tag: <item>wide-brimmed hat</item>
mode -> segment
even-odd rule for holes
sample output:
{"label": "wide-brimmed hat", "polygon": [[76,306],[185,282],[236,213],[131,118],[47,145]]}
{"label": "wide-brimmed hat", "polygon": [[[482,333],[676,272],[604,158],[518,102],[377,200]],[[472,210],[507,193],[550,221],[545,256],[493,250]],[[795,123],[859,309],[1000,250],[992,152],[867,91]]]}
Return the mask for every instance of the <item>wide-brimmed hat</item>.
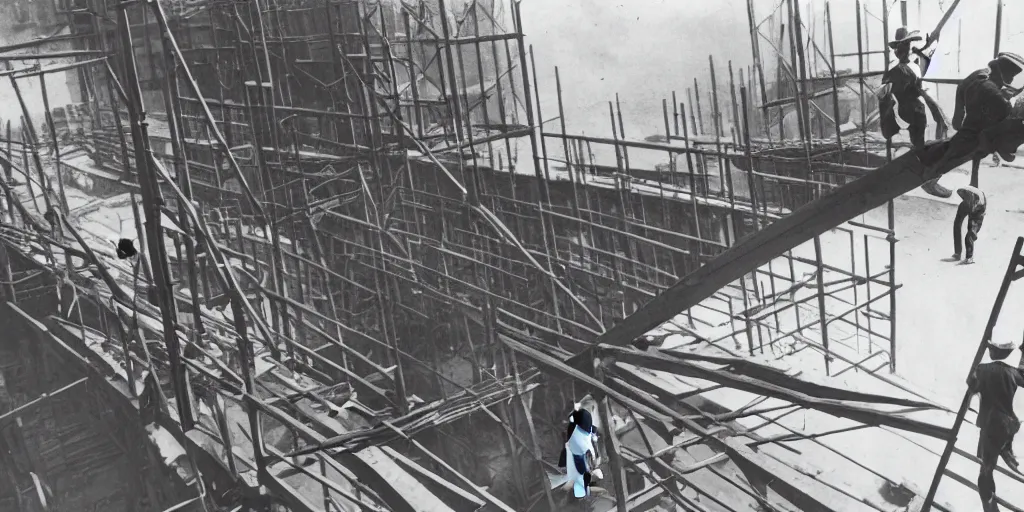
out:
{"label": "wide-brimmed hat", "polygon": [[910,30],[906,27],[901,27],[896,30],[895,35],[893,40],[889,42],[889,47],[895,49],[900,44],[905,42],[922,41],[923,38],[919,30]]}
{"label": "wide-brimmed hat", "polygon": [[1009,52],[1000,52],[997,56],[991,63],[1001,62],[1006,63],[1017,69],[1013,74],[1018,74],[1024,70],[1024,58],[1017,54]]}
{"label": "wide-brimmed hat", "polygon": [[988,347],[996,350],[1001,353],[998,355],[1007,354],[1003,357],[993,358],[991,351],[988,353],[990,359],[997,361],[1006,361],[1014,352],[1017,348],[1017,345],[1012,341],[1006,340],[1002,340],[998,341],[989,341]]}

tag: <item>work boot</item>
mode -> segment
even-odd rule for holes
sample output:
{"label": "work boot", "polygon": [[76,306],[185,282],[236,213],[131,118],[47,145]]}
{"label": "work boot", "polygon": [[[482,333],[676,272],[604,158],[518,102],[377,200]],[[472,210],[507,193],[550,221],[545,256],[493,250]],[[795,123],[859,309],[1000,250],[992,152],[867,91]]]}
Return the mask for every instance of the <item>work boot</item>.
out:
{"label": "work boot", "polygon": [[1003,460],[1010,469],[1015,472],[1020,473],[1019,467],[1019,463],[1011,447],[1009,447],[1000,454]]}
{"label": "work boot", "polygon": [[974,264],[974,260],[973,257],[966,257],[962,262],[963,265],[969,265]]}
{"label": "work boot", "polygon": [[957,261],[959,261],[961,257],[961,255],[959,252],[955,252],[952,256],[952,260]]}
{"label": "work boot", "polygon": [[925,192],[933,196],[944,198],[948,198],[952,196],[952,191],[938,183],[938,178],[925,182],[921,187]]}

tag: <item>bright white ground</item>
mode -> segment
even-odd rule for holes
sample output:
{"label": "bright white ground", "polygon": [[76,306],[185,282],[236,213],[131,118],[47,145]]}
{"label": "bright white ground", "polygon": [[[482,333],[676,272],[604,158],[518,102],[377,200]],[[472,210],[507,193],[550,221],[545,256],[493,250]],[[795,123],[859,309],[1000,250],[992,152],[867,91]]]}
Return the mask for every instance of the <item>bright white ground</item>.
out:
{"label": "bright white ground", "polygon": [[[940,200],[926,195],[919,189],[896,200],[895,206],[897,265],[897,280],[904,285],[897,293],[897,372],[944,401],[957,404],[966,388],[965,379],[972,359],[982,335],[1017,237],[1024,234],[1024,169],[991,166],[987,161],[982,167],[979,181],[988,198],[988,210],[976,247],[975,264],[966,266],[943,260],[953,253],[952,223],[958,203],[956,194],[950,200]],[[994,334],[998,338],[1009,337],[1019,342],[1024,341],[1024,281],[1011,286]],[[960,170],[944,177],[940,183],[952,189],[968,183],[968,174]],[[885,210],[872,212],[871,216],[884,220]]]}

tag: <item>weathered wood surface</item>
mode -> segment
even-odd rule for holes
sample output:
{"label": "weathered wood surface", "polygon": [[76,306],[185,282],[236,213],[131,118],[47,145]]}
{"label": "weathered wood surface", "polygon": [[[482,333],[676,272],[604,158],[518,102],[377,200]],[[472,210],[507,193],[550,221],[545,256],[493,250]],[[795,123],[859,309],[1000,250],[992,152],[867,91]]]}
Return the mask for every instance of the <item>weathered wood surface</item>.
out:
{"label": "weathered wood surface", "polygon": [[664,403],[636,389],[619,377],[609,377],[606,384],[583,372],[566,364],[561,358],[550,355],[505,335],[499,335],[500,340],[511,349],[530,358],[538,365],[600,391],[624,406],[651,420],[671,424],[677,429],[694,432],[714,451],[727,453],[732,461],[746,470],[748,475],[755,475],[786,500],[803,510],[831,511],[850,510],[870,510],[866,505],[794,471],[781,468],[781,464],[771,460],[741,443],[720,439],[695,421],[673,409]]}
{"label": "weathered wood surface", "polygon": [[[971,160],[971,154],[946,161],[939,166],[928,166],[921,162],[916,152],[911,151],[856,180],[796,210],[791,214],[746,237],[705,265],[686,276],[599,337],[599,342],[615,345],[624,345],[714,294],[718,290],[771,260],[848,220],[872,210]],[[1020,119],[1006,120],[994,147],[1015,151],[1024,141],[1024,126]],[[938,142],[927,147],[928,155],[941,154],[949,142]],[[582,354],[575,357],[585,359],[588,355]]]}

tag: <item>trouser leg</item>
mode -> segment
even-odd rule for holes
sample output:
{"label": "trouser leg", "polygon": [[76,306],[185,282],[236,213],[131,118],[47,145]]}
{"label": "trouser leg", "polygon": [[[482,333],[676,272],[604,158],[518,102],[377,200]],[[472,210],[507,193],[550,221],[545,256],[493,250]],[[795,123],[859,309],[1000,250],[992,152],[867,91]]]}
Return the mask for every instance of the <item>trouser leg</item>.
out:
{"label": "trouser leg", "polygon": [[993,476],[999,457],[1010,448],[1013,438],[1019,427],[1019,423],[1008,419],[992,418],[987,425],[981,429],[979,440],[978,455],[980,466],[978,481],[979,496],[982,502],[984,512],[996,512],[1000,509],[996,503],[996,488]]}
{"label": "trouser leg", "polygon": [[965,257],[968,261],[973,258],[974,248],[974,243],[977,238],[970,226],[970,221],[968,221],[969,226],[964,240],[965,250],[966,248]]}
{"label": "trouser leg", "polygon": [[1013,441],[1017,432],[1019,429],[1019,423],[1015,423],[1011,433],[1007,442],[1001,453],[1002,458],[1008,467],[1009,467],[1014,471],[1020,473],[1019,463],[1013,451]]}
{"label": "trouser leg", "polygon": [[960,255],[962,250],[962,232],[961,227],[963,222],[967,215],[967,207],[965,202],[961,202],[960,206],[959,206],[955,216],[953,228],[954,246],[954,254]]}
{"label": "trouser leg", "polygon": [[984,218],[984,214],[979,215],[971,215],[968,220],[968,228],[965,237],[965,244],[966,250],[965,257],[969,259],[973,257],[974,249],[974,244],[977,240]]}
{"label": "trouser leg", "polygon": [[972,168],[970,182],[970,186],[979,187],[979,173],[981,158],[975,157],[972,161]]}
{"label": "trouser leg", "polygon": [[908,127],[910,139],[912,144],[915,149],[920,149],[924,148],[925,144],[926,118],[915,120],[916,121]]}
{"label": "trouser leg", "polygon": [[[980,469],[977,484],[980,498],[982,502],[984,512],[993,512],[998,510],[995,500],[995,484],[993,475],[997,462],[1000,450],[995,446],[991,446],[981,449],[979,455],[980,461]],[[987,444],[991,444],[983,439],[982,443]],[[987,433],[982,433],[983,437]]]}
{"label": "trouser leg", "polygon": [[[920,119],[911,124],[908,129],[912,145],[919,151],[923,151],[925,143],[926,118],[922,115]],[[951,196],[952,192],[938,183],[939,177],[926,182],[922,185],[922,189],[928,194],[939,197],[946,198]]]}

